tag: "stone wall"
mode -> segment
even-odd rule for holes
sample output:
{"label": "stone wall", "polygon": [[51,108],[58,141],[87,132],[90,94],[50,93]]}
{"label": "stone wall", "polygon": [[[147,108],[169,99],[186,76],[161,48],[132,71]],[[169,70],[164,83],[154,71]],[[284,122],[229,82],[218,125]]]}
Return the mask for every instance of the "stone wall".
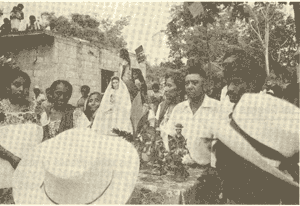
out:
{"label": "stone wall", "polygon": [[[77,101],[80,97],[80,87],[83,85],[87,85],[91,87],[91,92],[96,91],[101,91],[101,70],[103,69],[115,72],[116,75],[119,70],[119,64],[122,60],[118,57],[118,53],[110,50],[100,49],[92,45],[85,41],[72,39],[73,38],[65,38],[58,35],[51,35],[54,37],[52,42],[49,42],[45,44],[40,44],[34,48],[28,48],[16,50],[14,54],[17,63],[23,71],[27,72],[31,78],[32,82],[30,91],[32,96],[32,90],[34,86],[39,86],[43,91],[53,83],[56,80],[60,79],[69,81],[73,87],[73,94],[70,101],[71,104],[76,105]],[[135,57],[135,54],[130,54],[133,68],[140,68],[143,74],[146,75],[146,67],[144,63],[138,64]]]}

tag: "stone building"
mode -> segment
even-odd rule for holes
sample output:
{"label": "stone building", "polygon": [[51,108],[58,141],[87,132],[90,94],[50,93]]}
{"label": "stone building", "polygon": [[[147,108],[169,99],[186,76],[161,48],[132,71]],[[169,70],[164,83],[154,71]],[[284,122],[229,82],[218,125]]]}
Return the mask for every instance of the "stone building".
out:
{"label": "stone building", "polygon": [[[96,91],[104,92],[111,77],[118,74],[120,59],[117,51],[113,49],[102,49],[95,46],[87,41],[75,38],[67,38],[55,33],[47,31],[40,32],[26,33],[22,32],[15,34],[11,34],[0,37],[0,53],[10,53],[16,63],[21,69],[29,74],[32,82],[30,92],[32,96],[32,87],[39,86],[43,91],[51,85],[53,81],[60,79],[69,81],[73,86],[73,94],[70,101],[74,106],[80,97],[80,86],[87,85],[91,87],[91,92]],[[138,64],[135,54],[130,53],[132,68],[136,68],[140,69],[146,78],[146,67],[145,63]]]}

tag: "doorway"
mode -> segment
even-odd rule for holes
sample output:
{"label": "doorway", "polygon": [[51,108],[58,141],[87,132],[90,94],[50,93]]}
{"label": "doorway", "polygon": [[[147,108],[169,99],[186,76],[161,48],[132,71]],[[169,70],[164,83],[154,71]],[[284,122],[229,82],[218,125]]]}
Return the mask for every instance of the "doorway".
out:
{"label": "doorway", "polygon": [[102,69],[101,72],[101,93],[104,93],[106,90],[109,84],[111,79],[114,75],[114,72],[112,71]]}

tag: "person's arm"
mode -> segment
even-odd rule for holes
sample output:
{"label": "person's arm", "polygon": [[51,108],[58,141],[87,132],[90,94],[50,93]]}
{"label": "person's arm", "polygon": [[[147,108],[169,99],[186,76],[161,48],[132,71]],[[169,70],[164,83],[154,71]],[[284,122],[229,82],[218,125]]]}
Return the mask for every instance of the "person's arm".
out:
{"label": "person's arm", "polygon": [[8,161],[15,170],[16,168],[21,160],[21,159],[10,152],[0,145],[0,158],[1,158]]}

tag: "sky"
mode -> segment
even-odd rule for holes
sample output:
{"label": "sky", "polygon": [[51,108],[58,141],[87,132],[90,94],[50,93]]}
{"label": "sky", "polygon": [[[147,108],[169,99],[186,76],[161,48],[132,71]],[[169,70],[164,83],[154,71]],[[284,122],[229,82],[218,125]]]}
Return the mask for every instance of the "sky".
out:
{"label": "sky", "polygon": [[124,16],[131,16],[130,25],[124,28],[123,33],[129,51],[134,52],[136,48],[142,45],[147,56],[147,60],[151,63],[158,63],[168,60],[169,50],[164,41],[167,38],[162,34],[157,34],[160,30],[165,30],[167,25],[170,20],[169,8],[176,3],[170,2],[72,2],[22,2],[6,2],[8,3],[0,2],[0,8],[4,9],[4,14],[1,20],[2,24],[2,19],[9,16],[11,9],[19,3],[24,4],[24,19],[20,27],[20,30],[25,30],[26,25],[29,21],[29,15],[35,15],[38,19],[43,11],[54,12],[58,16],[63,15],[68,16],[72,13],[88,14],[100,20],[108,17],[115,21]]}

